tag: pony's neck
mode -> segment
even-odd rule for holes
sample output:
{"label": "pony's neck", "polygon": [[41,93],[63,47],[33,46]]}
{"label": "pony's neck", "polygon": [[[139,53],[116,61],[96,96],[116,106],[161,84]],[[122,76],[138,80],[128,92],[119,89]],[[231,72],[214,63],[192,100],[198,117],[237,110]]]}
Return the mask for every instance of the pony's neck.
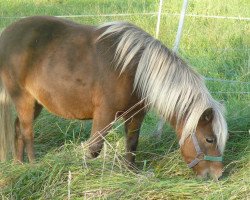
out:
{"label": "pony's neck", "polygon": [[178,123],[177,125],[177,120],[175,116],[173,116],[171,120],[169,122],[171,126],[175,131],[177,135],[178,139],[179,142],[180,139],[182,134],[183,128],[184,121],[183,123],[183,121],[179,122]]}

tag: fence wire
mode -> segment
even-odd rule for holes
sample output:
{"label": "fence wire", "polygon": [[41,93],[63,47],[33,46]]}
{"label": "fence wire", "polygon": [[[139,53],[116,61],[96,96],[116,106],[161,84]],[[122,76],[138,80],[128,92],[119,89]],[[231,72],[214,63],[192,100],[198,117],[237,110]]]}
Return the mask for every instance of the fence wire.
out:
{"label": "fence wire", "polygon": [[[57,15],[54,17],[65,18],[72,18],[91,17],[114,17],[119,16],[123,17],[126,16],[145,15],[158,15],[158,12],[144,12],[140,13],[120,13],[102,14],[97,14],[99,15],[93,14],[89,14],[71,15]],[[221,16],[213,15],[195,14],[185,14],[185,16],[190,17],[207,18],[222,19],[235,20],[246,21],[250,21],[250,19],[249,17],[231,16]],[[13,19],[24,18],[28,16],[1,16],[0,19]],[[180,16],[180,13],[173,13],[161,12],[161,15],[178,16]]]}

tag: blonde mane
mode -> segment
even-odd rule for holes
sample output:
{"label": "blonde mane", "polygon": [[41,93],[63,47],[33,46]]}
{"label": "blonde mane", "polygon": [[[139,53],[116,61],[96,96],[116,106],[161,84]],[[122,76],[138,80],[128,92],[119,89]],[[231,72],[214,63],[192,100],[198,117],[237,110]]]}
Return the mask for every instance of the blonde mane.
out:
{"label": "blonde mane", "polygon": [[179,142],[181,146],[185,139],[192,134],[195,133],[198,122],[201,116],[206,109],[211,108],[213,109],[214,117],[212,122],[214,133],[217,138],[217,143],[221,152],[223,152],[227,138],[227,125],[223,113],[222,107],[218,102],[213,99],[205,85],[202,77],[191,68],[181,59],[174,53],[164,46],[163,44],[141,29],[131,24],[122,22],[115,22],[102,25],[97,28],[97,30],[105,30],[97,39],[97,41],[104,40],[107,38],[116,40],[113,43],[117,45],[114,57],[115,66],[121,73],[125,71],[131,62],[136,58],[138,61],[134,82],[134,88],[138,90],[142,98],[146,97],[146,100],[160,115],[169,120],[175,117],[178,124],[183,121],[183,131]]}

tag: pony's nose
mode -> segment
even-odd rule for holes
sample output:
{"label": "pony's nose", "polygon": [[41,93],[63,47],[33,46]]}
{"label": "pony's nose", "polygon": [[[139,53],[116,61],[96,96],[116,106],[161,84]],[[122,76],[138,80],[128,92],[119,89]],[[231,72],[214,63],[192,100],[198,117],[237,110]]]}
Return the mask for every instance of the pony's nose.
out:
{"label": "pony's nose", "polygon": [[212,170],[212,173],[211,170],[209,174],[212,179],[217,182],[218,181],[221,179],[222,175],[222,170],[219,170],[218,172],[217,170],[215,174]]}
{"label": "pony's nose", "polygon": [[199,174],[197,174],[197,178],[202,180],[206,180],[207,179],[209,174],[208,171],[205,171]]}
{"label": "pony's nose", "polygon": [[218,177],[218,181],[222,180],[223,176],[221,175],[222,176]]}

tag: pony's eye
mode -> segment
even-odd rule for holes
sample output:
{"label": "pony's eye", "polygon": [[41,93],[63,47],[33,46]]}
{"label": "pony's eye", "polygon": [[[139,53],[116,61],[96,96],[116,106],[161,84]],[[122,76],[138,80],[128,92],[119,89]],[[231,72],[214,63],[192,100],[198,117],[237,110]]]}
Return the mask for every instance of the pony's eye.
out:
{"label": "pony's eye", "polygon": [[214,139],[212,138],[206,138],[206,142],[211,143],[215,142],[214,141]]}

